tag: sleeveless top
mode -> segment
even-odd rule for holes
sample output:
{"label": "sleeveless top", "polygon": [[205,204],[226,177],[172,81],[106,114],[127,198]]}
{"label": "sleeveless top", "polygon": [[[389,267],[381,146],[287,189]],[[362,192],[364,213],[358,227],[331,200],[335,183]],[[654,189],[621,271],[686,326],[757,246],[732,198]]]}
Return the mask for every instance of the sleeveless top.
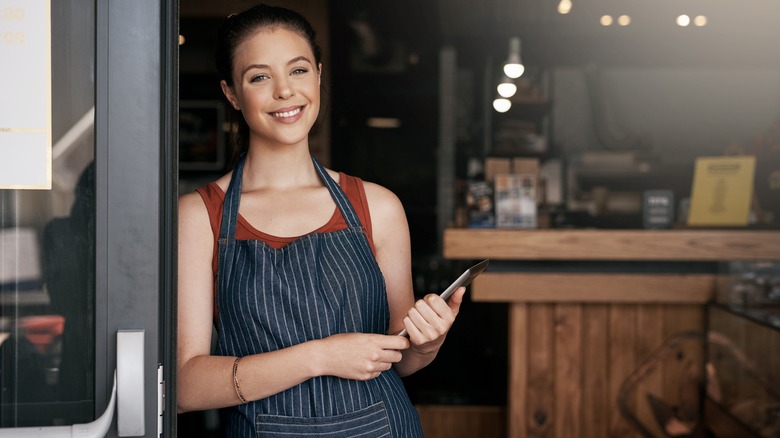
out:
{"label": "sleeveless top", "polygon": [[[296,239],[278,248],[258,239],[238,239],[238,229],[241,221],[238,216],[243,168],[243,159],[234,172],[225,198],[219,230],[216,298],[218,337],[216,354],[239,357],[282,349],[304,342],[337,334],[355,332],[385,334],[389,327],[389,312],[384,280],[357,212],[343,190],[312,157],[315,168],[334,200],[347,227],[328,232],[316,231]],[[419,419],[396,371],[392,368],[374,379],[363,381],[344,379],[333,376],[318,376],[272,396],[227,409],[227,437],[234,437],[423,437]]]}
{"label": "sleeveless top", "polygon": [[[211,182],[194,190],[201,196],[206,206],[213,234],[214,234],[213,271],[215,279],[218,271],[218,240],[222,217],[223,206],[225,199],[225,193],[216,182]],[[360,178],[339,172],[339,185],[356,211],[360,222],[365,229],[367,237],[373,253],[376,254],[372,237],[372,228],[370,214],[363,184]],[[281,237],[269,235],[253,227],[244,217],[239,214],[236,227],[236,239],[241,240],[261,240],[275,248],[280,248],[300,237]],[[347,224],[339,209],[335,208],[333,214],[328,222],[313,232],[326,233],[347,228]]]}

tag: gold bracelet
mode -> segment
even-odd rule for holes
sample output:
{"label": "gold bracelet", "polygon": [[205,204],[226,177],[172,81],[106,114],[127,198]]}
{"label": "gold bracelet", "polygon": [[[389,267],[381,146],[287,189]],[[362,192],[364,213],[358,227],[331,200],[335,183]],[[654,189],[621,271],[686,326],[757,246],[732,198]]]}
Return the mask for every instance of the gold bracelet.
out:
{"label": "gold bracelet", "polygon": [[248,402],[247,401],[242,394],[240,388],[238,381],[237,374],[237,370],[239,362],[241,358],[237,356],[233,364],[233,384],[235,392],[237,396],[243,405]]}

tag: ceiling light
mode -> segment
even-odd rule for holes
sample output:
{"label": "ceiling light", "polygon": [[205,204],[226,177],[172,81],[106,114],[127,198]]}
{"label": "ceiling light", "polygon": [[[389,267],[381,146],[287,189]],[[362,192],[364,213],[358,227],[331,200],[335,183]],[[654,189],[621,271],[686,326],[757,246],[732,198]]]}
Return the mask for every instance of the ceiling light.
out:
{"label": "ceiling light", "polygon": [[508,58],[503,68],[504,73],[510,78],[514,79],[519,77],[524,73],[524,68],[520,56],[520,38],[516,37],[510,38],[509,54]]}
{"label": "ceiling light", "polygon": [[708,21],[706,16],[701,15],[694,17],[694,25],[698,27],[702,27],[706,25]]}
{"label": "ceiling light", "polygon": [[497,89],[498,94],[502,97],[509,98],[513,96],[517,92],[517,87],[512,80],[512,79],[505,75],[502,82],[498,84]]}
{"label": "ceiling light", "polygon": [[557,9],[558,13],[564,15],[568,14],[571,10],[572,6],[572,4],[571,0],[560,0],[559,5],[558,3]]}
{"label": "ceiling light", "polygon": [[631,20],[629,16],[627,15],[622,15],[618,17],[617,21],[618,25],[623,26],[628,26],[631,22]]}
{"label": "ceiling light", "polygon": [[679,26],[684,27],[688,26],[690,23],[690,17],[687,15],[681,15],[677,17],[676,22]]}
{"label": "ceiling light", "polygon": [[608,15],[603,15],[600,19],[600,24],[603,26],[609,26],[613,23],[613,19],[612,16]]}
{"label": "ceiling light", "polygon": [[504,113],[508,111],[511,107],[511,103],[508,99],[502,98],[496,98],[493,102],[493,106],[496,111],[502,113]]}

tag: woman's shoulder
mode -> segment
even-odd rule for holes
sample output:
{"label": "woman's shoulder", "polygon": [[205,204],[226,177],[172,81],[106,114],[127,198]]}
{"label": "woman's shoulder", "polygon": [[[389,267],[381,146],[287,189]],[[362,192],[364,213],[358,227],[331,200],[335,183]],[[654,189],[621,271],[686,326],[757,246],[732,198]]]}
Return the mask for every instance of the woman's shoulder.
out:
{"label": "woman's shoulder", "polygon": [[231,172],[217,179],[204,184],[192,191],[182,195],[179,198],[179,214],[186,214],[184,215],[203,213],[211,210],[214,205],[222,205],[227,187],[229,185]]}
{"label": "woman's shoulder", "polygon": [[207,215],[207,201],[199,191],[194,191],[181,195],[179,198],[178,205],[179,217],[191,219],[195,217]]}
{"label": "woman's shoulder", "polygon": [[386,208],[400,207],[401,205],[399,198],[389,189],[379,184],[367,181],[363,181],[363,186],[368,200],[370,204],[375,204],[378,206],[383,206]]}
{"label": "woman's shoulder", "polygon": [[379,184],[367,181],[363,181],[363,185],[368,206],[371,212],[372,221],[375,223],[374,230],[381,230],[383,226],[399,221],[406,221],[406,218],[403,206],[397,195],[387,188]]}

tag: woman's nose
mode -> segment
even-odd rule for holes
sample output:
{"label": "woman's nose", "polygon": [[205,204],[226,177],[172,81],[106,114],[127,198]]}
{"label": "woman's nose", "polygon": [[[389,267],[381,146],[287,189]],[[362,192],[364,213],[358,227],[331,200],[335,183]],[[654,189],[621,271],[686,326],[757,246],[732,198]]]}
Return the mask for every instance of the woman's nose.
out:
{"label": "woman's nose", "polygon": [[288,81],[285,79],[277,82],[277,91],[276,89],[277,98],[282,99],[287,99],[291,97],[294,93],[294,92]]}

